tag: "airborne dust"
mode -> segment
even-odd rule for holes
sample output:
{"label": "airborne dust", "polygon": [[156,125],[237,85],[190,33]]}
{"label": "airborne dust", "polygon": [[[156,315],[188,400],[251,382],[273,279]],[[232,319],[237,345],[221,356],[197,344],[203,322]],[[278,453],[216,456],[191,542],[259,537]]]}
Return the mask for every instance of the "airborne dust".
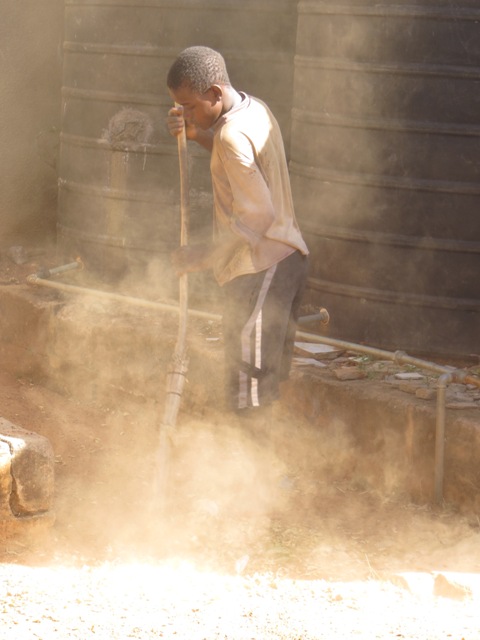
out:
{"label": "airborne dust", "polygon": [[[3,342],[0,372],[0,415],[50,438],[56,455],[56,523],[43,539],[7,541],[1,548],[0,640],[68,638],[162,638],[190,640],[385,638],[477,640],[479,636],[479,523],[476,514],[463,516],[447,509],[439,512],[366,487],[353,475],[356,453],[350,427],[333,421],[325,433],[278,406],[270,442],[252,437],[220,411],[221,364],[213,377],[210,369],[199,368],[187,388],[174,442],[169,513],[158,514],[151,502],[159,417],[163,409],[164,377],[174,347],[175,319],[82,298],[67,302],[60,294],[43,294],[55,307],[56,322],[47,328],[48,350],[39,350],[39,366],[18,372],[25,353],[38,345],[36,333],[21,337],[19,350]],[[1,23],[0,67],[6,83],[2,96],[15,96],[10,109],[1,109],[3,148],[11,151],[2,155],[2,289],[24,288],[25,276],[41,265],[33,260],[20,270],[4,259],[3,251],[15,241],[35,243],[55,226],[63,2],[29,3],[20,15],[6,10]],[[128,154],[117,148],[105,154],[107,118],[94,134],[100,154],[81,168],[91,187],[151,186],[160,173],[141,148]],[[151,262],[141,282],[128,278],[118,287],[127,293],[157,298],[163,294],[164,262]],[[192,327],[190,338],[200,353],[221,362],[217,327]],[[82,205],[75,221],[109,221],[109,216]],[[142,216],[150,217],[150,202],[130,217],[131,234],[143,229]],[[161,174],[169,187],[175,184],[176,158],[172,152]],[[72,100],[67,111],[69,125],[77,125],[84,99]],[[204,178],[194,187],[203,212],[210,209]],[[173,188],[160,212],[168,222],[177,193]],[[148,117],[142,132],[142,145],[151,142]],[[64,140],[64,153],[77,149],[78,139]],[[109,225],[97,233],[118,236],[120,229]],[[109,212],[125,215],[124,203],[115,202]],[[196,291],[197,301],[212,300],[212,293]],[[86,272],[78,282],[98,286]],[[155,144],[165,142],[164,130],[152,139]],[[245,71],[256,76],[256,65],[246,64]],[[157,353],[149,341],[166,343]],[[79,174],[62,174],[74,182]],[[364,160],[375,161],[375,149]],[[81,132],[89,138],[89,122]]]}

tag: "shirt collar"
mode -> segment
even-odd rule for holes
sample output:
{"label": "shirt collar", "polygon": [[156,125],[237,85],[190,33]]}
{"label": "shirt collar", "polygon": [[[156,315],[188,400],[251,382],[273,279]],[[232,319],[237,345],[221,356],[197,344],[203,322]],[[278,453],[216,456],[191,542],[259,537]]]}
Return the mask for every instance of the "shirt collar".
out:
{"label": "shirt collar", "polygon": [[247,94],[242,91],[237,91],[242,98],[241,102],[237,105],[232,108],[217,120],[212,127],[215,132],[220,128],[240,111],[244,110],[248,106],[250,102],[250,98]]}

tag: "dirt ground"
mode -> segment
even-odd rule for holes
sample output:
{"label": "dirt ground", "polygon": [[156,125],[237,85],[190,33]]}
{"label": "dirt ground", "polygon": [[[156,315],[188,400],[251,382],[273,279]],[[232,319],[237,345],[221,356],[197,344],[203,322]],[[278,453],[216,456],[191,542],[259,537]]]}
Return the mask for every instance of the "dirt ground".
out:
{"label": "dirt ground", "polygon": [[[348,451],[341,458],[342,434],[333,443],[279,411],[276,437],[268,443],[249,436],[214,411],[201,417],[181,415],[175,441],[169,511],[160,515],[152,502],[158,406],[141,406],[136,411],[82,406],[39,385],[0,372],[0,414],[14,423],[47,436],[55,449],[56,463],[56,523],[43,540],[11,540],[3,546],[0,568],[1,640],[27,638],[164,638],[241,640],[343,638],[480,639],[480,522],[476,515],[469,516],[391,501],[371,492],[361,492],[347,481]],[[336,456],[338,472],[332,474],[332,456]]]}
{"label": "dirt ground", "polygon": [[[109,406],[91,406],[52,391],[37,380],[13,377],[14,363],[0,363],[0,415],[14,423],[48,437],[54,449],[56,478],[55,523],[42,536],[11,539],[0,543],[0,640],[86,638],[114,639],[175,638],[186,640],[284,640],[404,638],[414,640],[480,640],[480,521],[478,516],[397,501],[353,483],[349,471],[355,454],[347,433],[333,429],[327,435],[292,416],[284,405],[277,406],[271,439],[255,437],[214,408],[204,409],[201,415],[180,414],[174,442],[167,509],[160,513],[155,495],[155,465],[158,448],[157,428],[163,408],[148,400],[136,404],[117,402]],[[4,258],[0,272],[0,285],[18,284],[37,267],[33,262],[17,267]]]}

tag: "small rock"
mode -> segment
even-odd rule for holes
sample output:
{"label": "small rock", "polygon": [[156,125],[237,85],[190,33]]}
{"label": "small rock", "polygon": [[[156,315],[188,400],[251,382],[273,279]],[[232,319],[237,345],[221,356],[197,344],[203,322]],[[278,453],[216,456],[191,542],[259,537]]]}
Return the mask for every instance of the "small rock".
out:
{"label": "small rock", "polygon": [[379,360],[372,363],[372,369],[376,371],[382,371],[391,368],[392,364],[390,361],[384,360]]}
{"label": "small rock", "polygon": [[239,575],[243,573],[250,559],[249,555],[245,554],[235,562],[235,570],[237,575]]}
{"label": "small rock", "polygon": [[454,393],[463,393],[465,390],[465,385],[458,383],[452,383],[448,385],[448,392],[453,394]]}
{"label": "small rock", "polygon": [[434,595],[457,600],[464,600],[472,596],[472,592],[469,588],[449,580],[442,574],[438,574],[435,578],[434,585]]}
{"label": "small rock", "polygon": [[436,389],[427,387],[420,387],[416,389],[415,394],[418,398],[425,400],[431,400],[435,398],[437,394],[437,393]]}
{"label": "small rock", "polygon": [[334,373],[337,379],[344,381],[352,380],[356,380],[364,378],[367,376],[366,372],[356,367],[340,367],[336,369],[335,368]]}
{"label": "small rock", "polygon": [[424,379],[424,375],[414,372],[400,372],[395,374],[395,378],[396,378],[400,380],[420,380]]}
{"label": "small rock", "polygon": [[405,577],[399,574],[391,574],[387,573],[387,574],[381,576],[383,580],[392,584],[395,586],[408,592],[411,592],[408,582]]}
{"label": "small rock", "polygon": [[416,395],[417,390],[419,389],[419,385],[417,383],[407,382],[403,382],[398,385],[399,390],[405,393],[410,393],[408,394]]}
{"label": "small rock", "polygon": [[458,392],[451,395],[447,393],[447,397],[448,401],[462,403],[471,403],[474,399],[471,394],[465,393],[458,393]]}
{"label": "small rock", "polygon": [[377,373],[380,373],[386,376],[388,375],[395,374],[397,370],[395,365],[389,361],[385,361],[382,360],[374,362],[369,366],[371,370]]}
{"label": "small rock", "polygon": [[480,408],[480,404],[473,402],[450,402],[446,404],[446,408],[451,409],[476,409]]}

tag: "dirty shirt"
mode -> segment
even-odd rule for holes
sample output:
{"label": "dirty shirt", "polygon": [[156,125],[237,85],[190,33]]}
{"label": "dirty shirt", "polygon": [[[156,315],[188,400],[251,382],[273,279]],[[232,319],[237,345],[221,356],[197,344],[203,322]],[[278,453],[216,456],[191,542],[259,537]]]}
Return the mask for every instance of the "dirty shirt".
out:
{"label": "dirty shirt", "polygon": [[214,235],[217,242],[221,243],[240,238],[246,242],[238,244],[232,255],[223,258],[214,265],[214,273],[218,283],[222,285],[241,275],[255,273],[266,270],[298,250],[305,256],[309,253],[300,231],[295,217],[287,165],[280,128],[272,113],[262,101],[242,93],[242,102],[224,115],[214,124],[214,139],[211,160],[211,170],[215,211]]}

